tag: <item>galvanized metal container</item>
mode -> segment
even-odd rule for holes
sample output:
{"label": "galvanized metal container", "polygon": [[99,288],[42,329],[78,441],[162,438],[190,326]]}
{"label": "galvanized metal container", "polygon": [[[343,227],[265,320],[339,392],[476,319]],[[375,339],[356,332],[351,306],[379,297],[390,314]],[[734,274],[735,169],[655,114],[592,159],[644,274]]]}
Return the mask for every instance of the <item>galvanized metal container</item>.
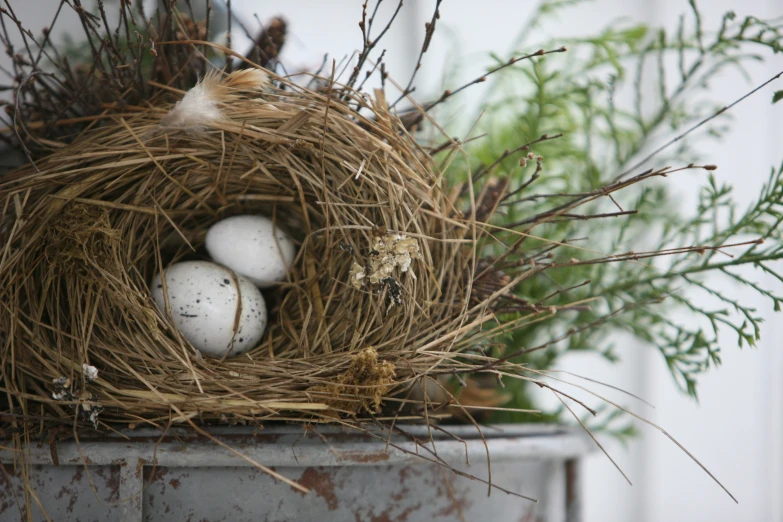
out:
{"label": "galvanized metal container", "polygon": [[[128,431],[101,439],[57,443],[54,451],[47,445],[28,447],[27,460],[30,464],[28,482],[34,492],[32,520],[46,520],[42,508],[52,521],[254,521],[438,521],[469,520],[551,522],[580,521],[579,459],[594,448],[592,441],[581,431],[558,426],[504,425],[483,428],[486,446],[472,426],[447,426],[448,433],[423,426],[401,426],[402,430],[427,443],[418,447],[407,437],[394,433],[387,448],[385,433],[382,440],[364,434],[323,426],[306,431],[300,426],[270,426],[260,431],[249,428],[212,428],[211,433],[236,450],[311,489],[305,495],[262,472],[233,453],[188,430],[174,429],[164,434],[148,429]],[[19,520],[25,496],[21,470],[14,468],[12,450],[4,449],[0,455],[5,471],[0,478],[0,520]],[[487,451],[490,455],[492,483],[512,492],[538,499],[529,501],[494,489],[489,497],[487,485],[432,463],[437,457],[461,472],[488,481]],[[394,445],[425,457],[428,461],[398,449]]]}

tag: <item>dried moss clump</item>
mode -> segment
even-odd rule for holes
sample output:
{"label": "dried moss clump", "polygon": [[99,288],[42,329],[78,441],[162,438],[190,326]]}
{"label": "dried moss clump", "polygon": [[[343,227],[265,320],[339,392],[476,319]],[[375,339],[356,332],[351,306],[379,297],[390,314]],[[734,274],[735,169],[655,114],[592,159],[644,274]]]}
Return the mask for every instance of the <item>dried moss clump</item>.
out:
{"label": "dried moss clump", "polygon": [[347,390],[357,390],[354,394],[362,396],[363,400],[359,403],[336,400],[330,401],[330,405],[338,409],[358,412],[361,408],[373,412],[378,410],[385,395],[394,383],[395,371],[394,365],[388,361],[379,361],[377,351],[372,347],[367,347],[357,354],[351,356],[351,364],[344,374],[338,378],[338,382],[327,386],[326,391],[337,397],[345,396]]}

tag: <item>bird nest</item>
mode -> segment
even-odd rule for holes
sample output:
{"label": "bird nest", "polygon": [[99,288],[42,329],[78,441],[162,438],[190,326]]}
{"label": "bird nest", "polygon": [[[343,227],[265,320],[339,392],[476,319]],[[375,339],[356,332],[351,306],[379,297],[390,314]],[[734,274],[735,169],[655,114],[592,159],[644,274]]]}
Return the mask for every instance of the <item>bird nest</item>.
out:
{"label": "bird nest", "polygon": [[[51,419],[73,420],[89,428],[99,423],[256,422],[267,420],[333,421],[376,412],[382,404],[403,405],[399,393],[438,369],[442,372],[468,363],[455,359],[492,315],[486,308],[498,291],[478,300],[470,289],[476,265],[476,241],[471,221],[454,208],[454,196],[428,154],[418,146],[380,96],[374,99],[349,89],[336,90],[326,79],[313,91],[281,78],[270,79],[258,68],[225,75],[210,75],[196,89],[208,90],[214,104],[209,111],[181,105],[148,108],[134,115],[120,115],[53,155],[5,176],[0,186],[3,250],[0,277],[3,381],[10,410]],[[151,298],[150,280],[173,262],[206,258],[204,243],[207,228],[224,217],[240,214],[269,216],[292,234],[299,251],[286,280],[265,292],[270,322],[261,344],[241,356],[220,359],[204,356],[193,348]]]}

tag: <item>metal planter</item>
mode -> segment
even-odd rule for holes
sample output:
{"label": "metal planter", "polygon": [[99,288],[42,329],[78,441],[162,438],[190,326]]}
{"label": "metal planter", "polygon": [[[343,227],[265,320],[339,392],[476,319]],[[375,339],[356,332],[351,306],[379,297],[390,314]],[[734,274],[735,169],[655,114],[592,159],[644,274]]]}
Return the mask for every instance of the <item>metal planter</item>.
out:
{"label": "metal planter", "polygon": [[[311,489],[306,495],[275,479],[219,445],[188,430],[173,429],[165,434],[144,428],[100,439],[58,443],[54,451],[47,445],[28,447],[29,483],[37,498],[32,499],[33,520],[45,520],[41,507],[52,521],[255,521],[431,521],[472,520],[547,522],[580,521],[579,461],[594,445],[584,432],[558,426],[504,425],[483,428],[486,446],[473,426],[449,426],[429,431],[425,426],[401,426],[402,430],[422,441],[435,440],[418,447],[406,436],[394,433],[387,449],[388,434],[378,432],[380,439],[334,427],[317,426],[317,433],[299,426],[270,426],[260,431],[249,428],[212,428],[210,432],[238,452]],[[4,449],[0,454],[6,473],[0,475],[0,520],[20,520],[25,497],[21,470],[15,468],[12,450]],[[513,492],[537,499],[537,503],[495,490],[488,496],[488,486],[394,447],[394,445],[432,460],[436,456],[462,472],[487,481],[487,449],[490,455],[492,483]]]}

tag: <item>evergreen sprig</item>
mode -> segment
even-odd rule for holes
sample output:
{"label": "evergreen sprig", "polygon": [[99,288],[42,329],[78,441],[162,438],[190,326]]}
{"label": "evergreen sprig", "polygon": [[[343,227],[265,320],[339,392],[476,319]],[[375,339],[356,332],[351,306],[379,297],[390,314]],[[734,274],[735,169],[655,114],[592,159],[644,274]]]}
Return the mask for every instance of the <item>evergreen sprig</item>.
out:
{"label": "evergreen sprig", "polygon": [[[717,30],[706,29],[694,0],[674,31],[615,22],[592,36],[530,45],[531,30],[554,12],[581,2],[542,2],[518,41],[527,49],[567,45],[569,53],[513,66],[494,78],[484,105],[486,115],[479,128],[490,136],[472,149],[472,173],[494,164],[492,173],[475,187],[478,194],[485,184],[509,179],[508,198],[501,201],[491,224],[516,230],[495,235],[512,244],[520,230],[545,239],[526,238],[528,247],[505,257],[506,263],[523,262],[545,249],[552,260],[589,260],[607,254],[741,243],[734,249],[698,249],[658,258],[557,267],[523,281],[515,290],[516,298],[558,306],[599,295],[602,300],[578,311],[563,313],[506,336],[506,352],[544,343],[548,346],[513,359],[533,369],[547,370],[567,351],[592,351],[614,362],[619,355],[610,335],[619,331],[658,348],[679,387],[696,398],[698,375],[721,363],[720,346],[723,334],[733,333],[739,346],[754,346],[761,333],[761,316],[755,306],[758,299],[741,298],[715,284],[721,276],[750,289],[780,310],[783,294],[760,284],[745,266],[783,282],[779,261],[783,255],[783,166],[774,168],[755,202],[741,209],[728,185],[719,184],[711,172],[692,211],[679,211],[677,197],[665,183],[654,179],[583,205],[576,217],[557,210],[555,218],[531,230],[517,226],[533,217],[562,208],[597,189],[654,165],[636,165],[657,142],[718,112],[725,104],[710,97],[710,83],[728,68],[746,75],[745,66],[783,49],[782,21],[725,14]],[[730,115],[722,114],[655,158],[655,164],[692,162],[697,155],[693,147],[698,139],[722,137],[731,124]],[[534,143],[531,158],[541,157],[537,164],[507,153],[543,134],[564,136]],[[524,380],[505,384],[516,395],[514,407],[527,408],[532,403]],[[496,420],[518,420],[514,413],[496,414]],[[630,433],[626,425],[610,430],[621,437]],[[508,63],[509,57],[493,56],[497,64]],[[455,164],[454,173],[464,172],[467,166]],[[490,255],[504,255],[502,251],[488,247]],[[613,424],[601,421],[594,426],[608,428]]]}

